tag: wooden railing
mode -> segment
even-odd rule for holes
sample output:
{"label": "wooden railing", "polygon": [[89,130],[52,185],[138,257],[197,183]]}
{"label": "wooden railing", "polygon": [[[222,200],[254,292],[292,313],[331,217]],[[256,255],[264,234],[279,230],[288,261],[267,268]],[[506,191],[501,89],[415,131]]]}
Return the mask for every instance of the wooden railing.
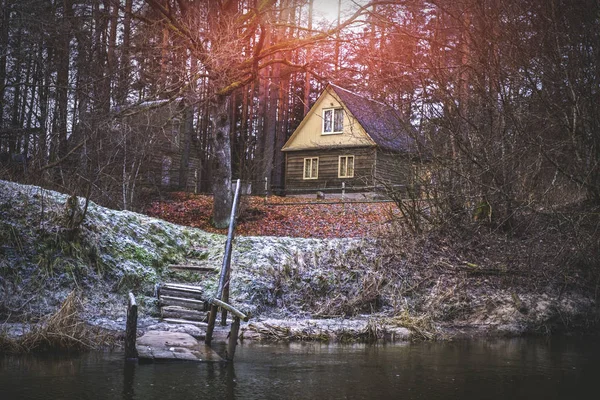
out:
{"label": "wooden railing", "polygon": [[228,234],[225,247],[225,252],[219,279],[219,284],[216,296],[210,301],[211,306],[205,340],[206,345],[211,345],[218,309],[221,308],[222,312],[221,324],[225,325],[227,314],[228,311],[234,316],[226,352],[226,359],[230,361],[234,358],[240,324],[240,320],[248,321],[249,317],[228,303],[229,299],[229,288],[231,256],[234,236],[235,231],[237,211],[239,203],[241,182],[238,178],[231,212]]}

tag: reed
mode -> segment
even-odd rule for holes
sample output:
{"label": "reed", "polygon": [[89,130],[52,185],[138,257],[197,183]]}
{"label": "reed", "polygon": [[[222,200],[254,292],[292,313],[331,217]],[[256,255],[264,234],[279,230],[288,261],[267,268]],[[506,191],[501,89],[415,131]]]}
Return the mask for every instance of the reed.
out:
{"label": "reed", "polygon": [[0,352],[11,353],[25,353],[59,351],[76,352],[96,349],[114,345],[115,337],[98,328],[90,327],[80,317],[82,306],[81,295],[76,291],[72,291],[66,298],[56,312],[45,320],[32,327],[30,331],[19,337],[13,338],[4,333],[0,333]]}

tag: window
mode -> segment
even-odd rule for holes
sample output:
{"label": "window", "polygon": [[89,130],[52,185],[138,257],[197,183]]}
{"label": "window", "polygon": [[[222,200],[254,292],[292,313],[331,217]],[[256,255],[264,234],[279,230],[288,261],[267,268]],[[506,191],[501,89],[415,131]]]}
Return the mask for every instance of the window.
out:
{"label": "window", "polygon": [[171,146],[172,150],[177,150],[180,148],[181,132],[181,123],[180,119],[176,118],[174,118],[171,122]]}
{"label": "window", "polygon": [[338,178],[349,178],[354,177],[354,156],[340,156],[339,159]]}
{"label": "window", "polygon": [[163,186],[169,186],[170,182],[170,173],[172,162],[171,158],[169,157],[163,157],[162,163],[161,178],[161,182]]}
{"label": "window", "polygon": [[318,161],[319,161],[318,157],[313,157],[315,158],[305,158],[304,161],[304,174],[303,179],[317,179],[318,177]]}
{"label": "window", "polygon": [[332,108],[328,109],[323,109],[323,134],[341,133],[343,130],[343,126],[344,112],[342,108]]}

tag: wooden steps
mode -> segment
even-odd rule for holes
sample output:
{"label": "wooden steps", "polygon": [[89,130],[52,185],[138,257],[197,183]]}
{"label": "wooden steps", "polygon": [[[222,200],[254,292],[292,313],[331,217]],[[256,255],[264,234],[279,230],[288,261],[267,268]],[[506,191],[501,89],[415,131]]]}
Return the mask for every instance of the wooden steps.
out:
{"label": "wooden steps", "polygon": [[195,265],[191,264],[192,265],[171,265],[170,264],[169,269],[173,270],[182,271],[186,271],[198,273],[217,273],[218,271],[216,268],[208,266]]}
{"label": "wooden steps", "polygon": [[[163,321],[175,324],[188,324],[200,327],[206,327],[207,316],[210,309],[208,301],[208,297],[200,287],[185,283],[170,282],[161,284],[158,289],[158,297],[160,309],[160,313]],[[214,273],[218,271],[215,268],[207,266],[191,265],[186,264],[184,265],[177,264],[168,266],[170,270],[179,271],[185,271],[203,273]]]}
{"label": "wooden steps", "polygon": [[190,309],[184,307],[178,306],[162,306],[161,309],[161,317],[164,319],[169,318],[182,319],[192,321],[205,321],[207,317],[208,313],[207,311],[201,311]]}
{"label": "wooden steps", "polygon": [[206,328],[208,324],[206,322],[194,321],[186,320],[182,319],[168,318],[163,318],[163,321],[166,322],[176,324],[186,324]]}

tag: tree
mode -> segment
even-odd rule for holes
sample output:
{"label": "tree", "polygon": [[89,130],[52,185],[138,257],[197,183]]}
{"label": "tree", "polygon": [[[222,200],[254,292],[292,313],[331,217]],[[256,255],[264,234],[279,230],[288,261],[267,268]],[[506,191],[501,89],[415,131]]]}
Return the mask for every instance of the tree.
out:
{"label": "tree", "polygon": [[[202,65],[210,80],[211,88],[209,97],[212,101],[211,118],[214,131],[212,144],[213,158],[213,192],[215,199],[213,213],[213,221],[216,227],[225,227],[228,223],[231,200],[231,148],[230,97],[233,92],[250,84],[258,78],[260,71],[281,65],[296,71],[304,71],[306,66],[293,63],[290,56],[292,52],[310,45],[332,39],[338,31],[348,26],[360,16],[366,8],[362,7],[351,17],[336,28],[302,37],[283,37],[281,29],[276,25],[288,23],[291,8],[295,6],[294,2],[272,0],[250,1],[211,1],[209,5],[199,2],[145,0],[149,5],[163,16],[163,26],[185,40],[187,48]],[[281,34],[272,35],[275,39],[270,42],[265,40],[270,29],[268,22],[275,25],[276,29]],[[275,142],[274,138],[266,141],[267,157],[272,157]],[[207,25],[199,21],[199,15],[206,15],[209,19]],[[279,95],[276,91],[270,98],[278,102]],[[274,15],[279,16],[279,20],[272,20]],[[255,38],[249,42],[243,38]]]}

